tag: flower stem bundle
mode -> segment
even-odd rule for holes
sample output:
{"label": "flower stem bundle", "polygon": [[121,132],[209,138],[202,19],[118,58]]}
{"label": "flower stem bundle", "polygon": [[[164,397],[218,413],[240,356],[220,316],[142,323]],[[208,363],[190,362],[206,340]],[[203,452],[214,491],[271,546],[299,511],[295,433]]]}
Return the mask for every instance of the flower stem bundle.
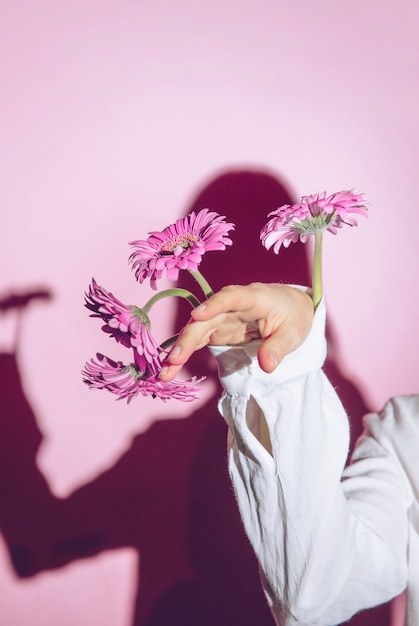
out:
{"label": "flower stem bundle", "polygon": [[[91,388],[108,390],[119,399],[124,399],[128,402],[139,395],[157,397],[164,401],[173,398],[186,402],[194,400],[203,380],[193,377],[185,381],[177,380],[163,381],[158,377],[170,347],[176,340],[176,335],[159,344],[152,335],[150,313],[156,303],[168,297],[180,297],[188,300],[193,309],[200,305],[202,297],[184,289],[176,288],[157,291],[157,283],[165,274],[170,281],[177,281],[180,271],[187,271],[193,276],[205,299],[210,298],[214,292],[199,268],[203,257],[208,251],[223,250],[233,243],[228,234],[234,229],[234,224],[226,222],[224,217],[206,208],[197,213],[193,212],[161,231],[152,231],[147,239],[131,241],[132,250],[129,259],[136,278],[140,284],[149,278],[151,287],[158,292],[141,307],[125,304],[100,285],[93,278],[85,297],[85,307],[91,311],[91,316],[102,320],[102,330],[117,342],[127,348],[131,357],[128,363],[113,360],[101,354],[87,362],[82,372],[84,382]],[[287,247],[298,240],[305,242],[314,235],[314,255],[312,273],[312,296],[315,309],[322,298],[322,252],[323,234],[326,229],[334,234],[344,225],[356,226],[353,214],[368,215],[364,195],[349,191],[342,191],[329,196],[325,193],[302,197],[301,203],[282,206],[268,215],[269,219],[259,235],[263,245],[278,254],[282,246]]]}

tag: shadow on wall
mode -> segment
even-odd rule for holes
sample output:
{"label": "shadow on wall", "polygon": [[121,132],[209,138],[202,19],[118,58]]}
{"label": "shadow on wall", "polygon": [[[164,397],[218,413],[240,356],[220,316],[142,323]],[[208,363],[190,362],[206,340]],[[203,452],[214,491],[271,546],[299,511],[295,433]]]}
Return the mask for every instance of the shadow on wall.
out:
{"label": "shadow on wall", "polygon": [[[36,463],[36,454],[42,438],[33,409],[24,394],[16,352],[0,355],[0,378],[3,388],[0,398],[0,524],[17,577],[28,578],[39,572],[61,567],[77,559],[87,558],[105,550],[132,546],[141,554],[138,590],[132,626],[273,626],[273,621],[260,586],[256,561],[243,530],[227,473],[226,456],[226,426],[217,413],[216,396],[187,420],[159,420],[146,432],[134,438],[130,448],[110,469],[63,500],[55,497]],[[246,283],[257,281],[308,284],[310,280],[305,248],[297,243],[275,257],[261,246],[258,235],[268,213],[282,204],[293,202],[285,187],[272,175],[259,171],[238,171],[221,174],[203,189],[187,212],[209,207],[237,225],[233,246],[221,254],[211,253],[203,259],[202,270],[215,290],[228,283]],[[337,363],[330,361],[326,368],[340,392],[353,423],[353,434],[359,434],[361,416],[367,409],[360,393],[341,373]],[[4,298],[0,303],[0,315],[24,315],[27,306],[38,299],[52,297],[46,290]],[[387,606],[352,619],[353,626],[387,626]],[[215,368],[206,351],[202,350],[195,355],[191,364],[192,373],[215,378]],[[176,331],[187,313],[180,302],[176,322]],[[189,275],[182,277],[182,286],[188,287]]]}

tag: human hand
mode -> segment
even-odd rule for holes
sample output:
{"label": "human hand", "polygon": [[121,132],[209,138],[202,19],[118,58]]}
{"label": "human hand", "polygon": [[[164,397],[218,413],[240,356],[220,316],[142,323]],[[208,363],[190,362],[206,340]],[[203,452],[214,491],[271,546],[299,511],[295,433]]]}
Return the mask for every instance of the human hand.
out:
{"label": "human hand", "polygon": [[279,284],[253,283],[247,286],[233,285],[225,287],[192,311],[190,320],[181,332],[160,373],[160,378],[165,381],[171,381],[195,351],[207,345],[236,345],[255,339],[264,339],[258,351],[258,360],[262,370],[271,373],[285,356],[299,347],[303,342],[311,328],[314,312],[312,300],[308,294],[297,288]]}

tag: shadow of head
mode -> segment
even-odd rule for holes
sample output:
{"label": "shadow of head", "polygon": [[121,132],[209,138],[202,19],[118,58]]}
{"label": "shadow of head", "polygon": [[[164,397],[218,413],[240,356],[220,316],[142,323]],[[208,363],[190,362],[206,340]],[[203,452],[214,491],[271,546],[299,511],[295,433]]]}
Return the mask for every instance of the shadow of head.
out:
{"label": "shadow of head", "polygon": [[[310,284],[310,273],[305,246],[299,242],[281,250],[279,256],[265,249],[260,240],[260,231],[268,219],[268,214],[284,204],[289,204],[295,202],[284,183],[271,173],[261,170],[241,170],[227,171],[217,176],[199,191],[187,210],[186,214],[206,208],[226,217],[226,221],[235,223],[235,230],[230,233],[233,244],[221,252],[210,252],[204,256],[200,269],[215,292],[229,284],[247,284],[258,281],[267,283],[276,282],[306,285]],[[191,360],[190,367],[192,372],[208,375],[208,357],[205,351],[198,351]],[[175,321],[175,333],[180,330],[189,316],[189,305],[179,299]],[[201,297],[194,279],[186,272],[182,272],[179,277],[178,286],[192,291]]]}

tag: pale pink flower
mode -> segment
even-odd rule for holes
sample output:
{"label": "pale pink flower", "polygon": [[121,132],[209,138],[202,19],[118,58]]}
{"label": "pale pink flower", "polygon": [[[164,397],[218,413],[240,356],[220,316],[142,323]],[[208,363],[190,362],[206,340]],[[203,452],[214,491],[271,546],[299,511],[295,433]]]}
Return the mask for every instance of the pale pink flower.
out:
{"label": "pale pink flower", "polygon": [[335,234],[344,224],[356,227],[357,223],[352,214],[367,216],[367,210],[366,201],[363,194],[359,194],[349,190],[338,192],[326,197],[326,192],[308,196],[303,196],[300,203],[289,205],[284,205],[268,215],[272,217],[263,228],[260,236],[263,244],[268,250],[273,246],[274,253],[278,253],[281,246],[288,247],[291,243],[300,240],[305,243],[309,236],[318,230],[327,230]]}
{"label": "pale pink flower", "polygon": [[161,367],[158,344],[153,337],[150,330],[150,323],[147,315],[139,308],[133,305],[125,305],[112,294],[98,284],[93,278],[89,290],[85,295],[85,306],[93,312],[92,317],[100,317],[105,323],[102,330],[126,347],[134,349],[134,361],[142,372],[149,371],[157,372]]}
{"label": "pale pink flower", "polygon": [[91,389],[105,389],[116,395],[118,399],[125,399],[128,403],[139,395],[162,399],[166,401],[172,398],[185,402],[189,402],[197,398],[196,393],[201,390],[200,384],[204,378],[199,379],[193,378],[186,381],[175,380],[168,382],[164,382],[159,379],[156,373],[145,374],[135,364],[125,365],[121,361],[116,362],[101,354],[97,354],[97,360],[93,359],[87,362],[82,372],[83,380]]}
{"label": "pale pink flower", "polygon": [[169,280],[176,281],[180,270],[196,271],[205,253],[209,251],[222,250],[233,243],[227,235],[234,228],[234,224],[226,223],[224,217],[205,208],[197,213],[193,212],[161,231],[152,231],[146,240],[136,240],[129,244],[134,248],[129,258],[138,281],[142,283],[146,278],[150,278],[152,288],[156,290],[156,281],[162,277],[165,271]]}

